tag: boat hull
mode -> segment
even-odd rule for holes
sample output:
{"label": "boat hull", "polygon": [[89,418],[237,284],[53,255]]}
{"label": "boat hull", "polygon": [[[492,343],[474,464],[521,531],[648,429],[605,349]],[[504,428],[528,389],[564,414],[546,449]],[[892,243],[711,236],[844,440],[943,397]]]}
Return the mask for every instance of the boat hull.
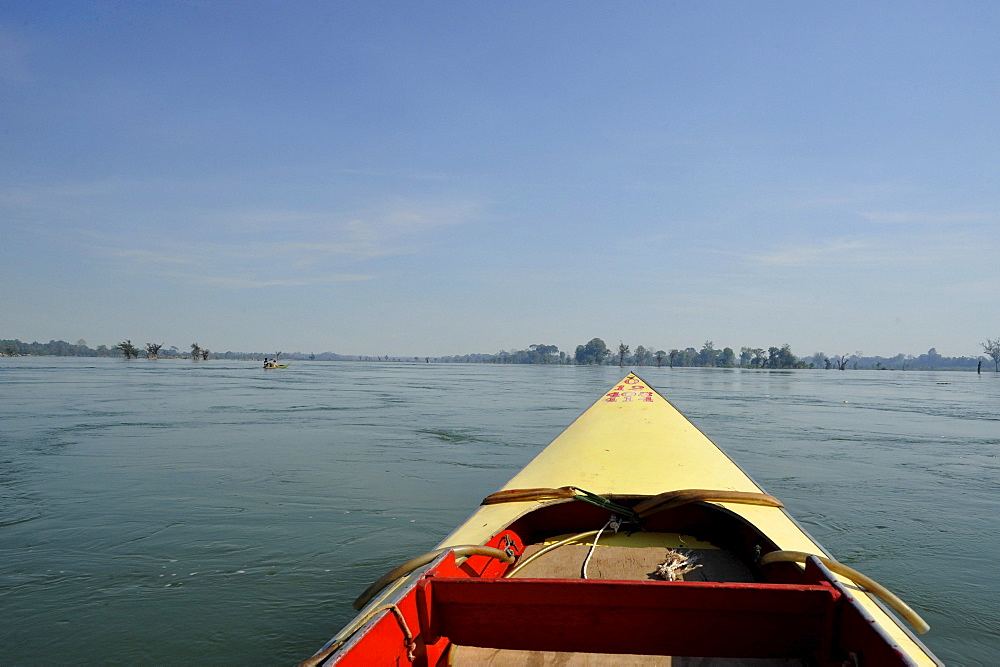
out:
{"label": "boat hull", "polygon": [[[438,546],[446,551],[426,570],[403,577],[367,602],[360,615],[318,653],[312,664],[363,664],[408,645],[400,660],[428,664],[454,659],[463,642],[481,648],[597,654],[691,655],[782,658],[800,655],[820,664],[834,664],[841,654],[862,651],[879,664],[941,664],[883,604],[845,577],[831,573],[823,563],[830,555],[735,463],[661,395],[631,373],[594,404]],[[591,552],[623,543],[630,554],[681,546],[684,553],[713,561],[712,550],[725,551],[747,570],[746,580],[725,570],[711,576],[722,580],[653,582],[640,570],[638,581],[580,579],[559,570],[518,574],[528,542],[542,552],[563,535],[611,524],[608,508],[641,523],[643,546],[624,533],[600,542]],[[489,545],[521,559],[514,569],[488,556],[472,556],[458,564],[447,549],[460,545]],[[763,568],[761,554],[795,552],[818,555],[802,565],[783,563]],[[711,489],[710,495],[684,491],[664,500],[657,497],[668,491]],[[658,504],[645,518],[638,511]],[[719,627],[737,628],[723,637]],[[562,557],[578,564],[566,549]],[[843,624],[851,633],[833,630]]]}

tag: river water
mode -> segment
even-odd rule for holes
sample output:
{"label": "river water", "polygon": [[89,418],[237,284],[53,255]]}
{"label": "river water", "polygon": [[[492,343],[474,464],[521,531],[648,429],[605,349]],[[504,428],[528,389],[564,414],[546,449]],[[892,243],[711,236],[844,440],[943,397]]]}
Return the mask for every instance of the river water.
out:
{"label": "river water", "polygon": [[[629,370],[611,367],[295,362],[287,369],[266,371],[251,362],[0,357],[0,664],[32,664],[59,661],[111,664],[290,664],[309,656],[354,615],[350,602],[367,584],[395,565],[432,547]],[[1000,548],[1000,377],[993,373],[856,371],[754,371],[641,367],[636,372],[671,401],[792,513],[835,556],[888,586],[920,612],[933,628],[922,640],[949,665],[1000,664],[1000,597],[996,561]]]}

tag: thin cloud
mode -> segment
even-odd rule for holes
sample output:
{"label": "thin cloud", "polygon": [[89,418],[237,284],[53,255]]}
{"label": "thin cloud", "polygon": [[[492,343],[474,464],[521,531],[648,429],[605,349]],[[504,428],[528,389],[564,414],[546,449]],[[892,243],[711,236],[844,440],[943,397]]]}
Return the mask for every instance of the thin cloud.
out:
{"label": "thin cloud", "polygon": [[281,242],[212,243],[204,245],[199,252],[206,257],[251,260],[263,259],[313,263],[324,258],[334,258],[338,257],[355,260],[366,260],[412,253],[414,248],[348,241],[342,242],[318,242],[312,243],[303,241]]}
{"label": "thin cloud", "polygon": [[139,264],[192,264],[197,261],[189,256],[185,256],[161,253],[141,248],[116,248],[92,246],[93,250],[106,256],[130,261]]}
{"label": "thin cloud", "polygon": [[[189,219],[185,223],[200,230],[192,240],[152,239],[124,245],[118,236],[97,229],[80,229],[76,233],[85,239],[78,246],[129,273],[152,275],[204,286],[240,289],[253,289],[279,286],[296,287],[320,284],[377,280],[380,271],[350,271],[388,257],[430,252],[440,240],[435,235],[440,228],[462,224],[474,217],[477,206],[467,202],[425,204],[396,200],[392,204],[345,221],[333,215],[301,210],[243,211],[227,216],[224,223],[194,225]],[[190,265],[201,270],[181,273],[162,270],[168,265]]]}
{"label": "thin cloud", "polygon": [[989,245],[968,229],[958,232],[904,233],[854,239],[840,239],[778,248],[772,251],[753,254],[737,254],[749,262],[764,267],[800,267],[863,266],[897,270],[916,269],[925,273],[953,269],[978,262],[988,262]]}
{"label": "thin cloud", "polygon": [[[237,241],[250,242],[255,239],[272,247],[295,248],[296,244],[338,252],[371,256],[397,253],[389,244],[440,229],[465,224],[477,218],[480,205],[473,200],[433,201],[394,199],[384,204],[363,210],[341,211],[319,211],[312,209],[278,208],[244,210],[236,209],[211,212],[195,212],[184,221],[187,229],[195,229],[210,241],[227,244]],[[310,239],[300,243],[291,239]]]}
{"label": "thin cloud", "polygon": [[213,287],[236,289],[256,289],[272,287],[304,287],[322,284],[369,281],[374,279],[378,276],[366,274],[336,274],[305,278],[269,279],[260,279],[244,277],[216,276],[192,274],[175,274],[162,274],[197,285]]}
{"label": "thin cloud", "polygon": [[946,213],[936,213],[921,211],[882,211],[871,210],[867,211],[859,211],[858,215],[872,223],[883,225],[904,225],[913,226],[917,225],[936,226],[970,225],[997,224],[1000,220],[995,213],[991,213],[971,211],[962,211]]}
{"label": "thin cloud", "polygon": [[[264,244],[224,246],[220,244],[197,245],[189,250],[161,251],[138,248],[87,246],[90,250],[105,259],[117,262],[120,269],[132,273],[152,275],[204,286],[238,288],[286,287],[373,280],[378,274],[320,270],[329,268],[331,256],[346,254],[344,248],[317,247],[306,244],[286,244],[277,248]],[[164,268],[179,265],[200,267],[200,271],[180,272]],[[349,257],[356,258],[352,251],[346,251]]]}
{"label": "thin cloud", "polygon": [[870,242],[858,240],[834,240],[821,243],[786,247],[770,252],[755,254],[743,255],[750,261],[757,264],[768,266],[809,266],[835,258],[839,260],[844,257],[844,253],[852,253],[851,257],[856,260],[859,253],[865,253],[873,247]]}
{"label": "thin cloud", "polygon": [[344,223],[343,228],[354,240],[376,242],[423,233],[436,229],[458,225],[475,218],[478,208],[476,203],[469,201],[441,202],[426,202],[399,200],[381,208],[370,211]]}

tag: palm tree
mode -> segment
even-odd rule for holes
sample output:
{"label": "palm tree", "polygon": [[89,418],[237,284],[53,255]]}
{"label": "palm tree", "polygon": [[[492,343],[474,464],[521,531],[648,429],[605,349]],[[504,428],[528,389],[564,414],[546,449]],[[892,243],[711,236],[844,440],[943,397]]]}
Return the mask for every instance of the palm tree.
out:
{"label": "palm tree", "polygon": [[147,358],[154,359],[158,358],[158,351],[162,348],[162,344],[151,343],[147,343],[145,347],[147,352]]}
{"label": "palm tree", "polygon": [[202,350],[198,343],[192,343],[191,345],[192,359],[197,360],[201,354]]}

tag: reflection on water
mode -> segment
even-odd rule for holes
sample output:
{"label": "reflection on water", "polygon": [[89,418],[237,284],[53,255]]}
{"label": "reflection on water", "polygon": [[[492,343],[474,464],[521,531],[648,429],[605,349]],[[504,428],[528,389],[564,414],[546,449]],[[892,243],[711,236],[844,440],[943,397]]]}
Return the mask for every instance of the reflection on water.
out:
{"label": "reflection on water", "polygon": [[[0,662],[36,663],[70,655],[82,662],[218,662],[252,664],[290,663],[308,656],[354,614],[349,602],[371,581],[399,562],[431,548],[628,370],[615,368],[306,362],[265,374],[255,363],[84,359],[0,358],[0,584],[5,620],[0,626]],[[949,664],[990,663],[1000,650],[1000,599],[991,562],[1000,545],[992,520],[1000,510],[1000,380],[995,374],[846,371],[747,372],[736,370],[638,368],[639,375],[667,397],[771,493],[778,495],[806,528],[835,555],[893,588],[932,623],[926,643]]]}

